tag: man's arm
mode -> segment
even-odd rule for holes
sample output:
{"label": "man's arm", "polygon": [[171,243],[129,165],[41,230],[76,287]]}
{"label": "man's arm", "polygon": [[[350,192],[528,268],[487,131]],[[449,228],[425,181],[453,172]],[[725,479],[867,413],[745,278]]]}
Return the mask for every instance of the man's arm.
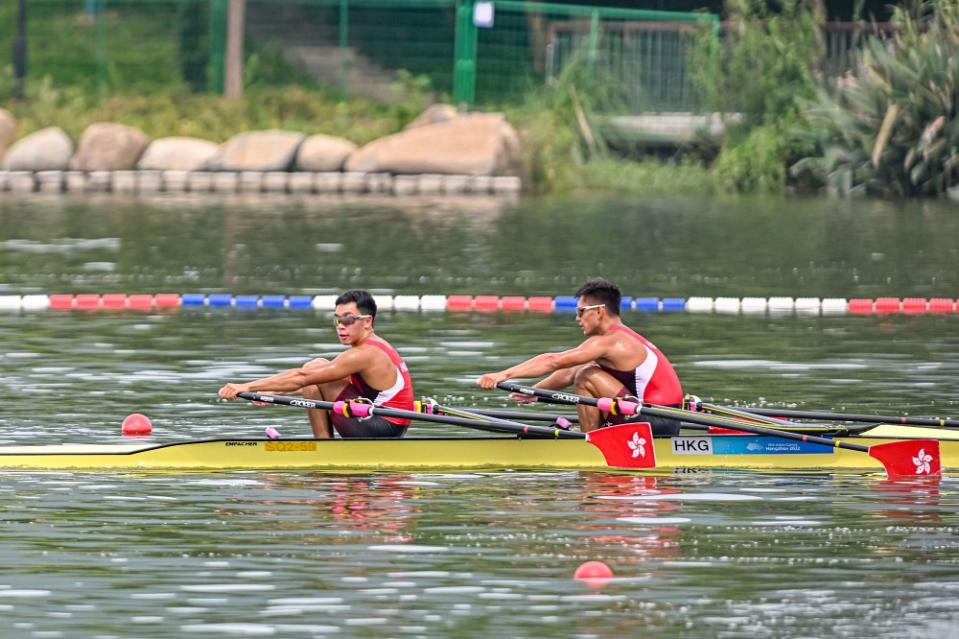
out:
{"label": "man's arm", "polygon": [[231,400],[236,398],[237,393],[247,391],[296,392],[305,387],[341,379],[364,370],[368,366],[371,353],[367,348],[352,348],[344,352],[328,363],[311,365],[308,369],[304,367],[286,370],[271,376],[240,384],[228,383],[219,390],[219,397]]}
{"label": "man's arm", "polygon": [[[595,336],[589,338],[575,348],[557,353],[543,353],[514,366],[498,372],[485,374],[477,380],[479,386],[489,389],[495,388],[496,384],[509,379],[537,377],[564,369],[573,369],[578,366],[596,361],[605,355],[607,346],[605,336]],[[551,383],[558,383],[561,379],[555,379]]]}

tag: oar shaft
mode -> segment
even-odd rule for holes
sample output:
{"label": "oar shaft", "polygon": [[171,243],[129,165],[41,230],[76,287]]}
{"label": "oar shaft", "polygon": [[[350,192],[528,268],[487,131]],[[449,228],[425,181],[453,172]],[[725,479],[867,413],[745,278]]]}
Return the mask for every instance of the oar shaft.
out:
{"label": "oar shaft", "polygon": [[739,419],[750,420],[754,420],[760,423],[776,427],[808,427],[809,425],[777,419],[756,412],[722,406],[704,402],[697,404],[703,409],[711,413],[734,417]]}
{"label": "oar shaft", "polygon": [[[368,415],[374,415],[462,426],[496,433],[512,433],[522,436],[557,438],[582,438],[584,434],[502,420],[497,420],[493,423],[472,418],[466,418],[443,415],[436,415],[377,406],[368,406]],[[314,400],[306,398],[262,394],[253,392],[240,392],[236,396],[251,401],[290,406],[308,409],[333,410],[337,403],[321,400]]]}
{"label": "oar shaft", "polygon": [[[469,408],[468,411],[483,416],[518,420],[535,421],[554,422],[561,418],[573,423],[578,423],[579,419],[577,415],[559,415],[529,410],[530,411],[489,408]],[[448,407],[454,410],[463,410],[457,407]]]}
{"label": "oar shaft", "polygon": [[756,434],[783,438],[864,452],[868,452],[869,448],[863,445],[835,440],[830,438],[757,426],[733,418],[711,417],[676,408],[660,407],[645,405],[639,405],[636,409],[636,414],[654,416],[684,421],[709,426],[716,426]]}
{"label": "oar shaft", "polygon": [[749,412],[764,416],[843,421],[868,422],[876,423],[881,422],[908,425],[959,427],[959,420],[949,418],[876,415],[788,409],[772,408],[748,408]]}
{"label": "oar shaft", "polygon": [[506,391],[517,393],[537,398],[548,403],[572,405],[581,404],[594,407],[598,405],[599,400],[595,398],[546,389],[542,389],[530,386],[525,386],[510,382],[499,382],[496,387]]}
{"label": "oar shaft", "polygon": [[432,410],[433,414],[441,415],[459,418],[464,418],[486,423],[497,424],[512,428],[521,424],[502,418],[481,414],[475,411],[444,406],[437,404],[432,404]]}

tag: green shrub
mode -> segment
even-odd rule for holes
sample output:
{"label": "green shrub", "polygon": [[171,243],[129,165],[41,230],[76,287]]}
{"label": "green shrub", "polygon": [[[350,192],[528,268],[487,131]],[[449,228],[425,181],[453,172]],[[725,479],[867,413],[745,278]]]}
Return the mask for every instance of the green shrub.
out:
{"label": "green shrub", "polygon": [[787,167],[798,158],[803,147],[789,132],[789,125],[797,116],[803,104],[816,95],[824,52],[820,23],[822,19],[813,0],[728,0],[726,7],[729,18],[723,42],[717,47],[715,34],[704,30],[692,55],[694,79],[713,110],[726,113],[739,113],[743,116],[740,124],[730,126],[712,171],[713,180],[720,189],[735,192],[780,192],[786,187]]}
{"label": "green shrub", "polygon": [[792,166],[794,176],[826,185],[832,192],[848,195],[870,194],[886,197],[926,196],[940,195],[959,180],[959,12],[959,0],[934,0],[916,5],[912,10],[896,6],[893,19],[896,30],[890,39],[871,37],[866,40],[855,69],[839,82],[834,92],[820,91],[815,104],[804,114],[805,131],[816,151]]}
{"label": "green shrub", "polygon": [[745,116],[744,124],[749,127],[776,123],[797,113],[803,98],[813,99],[818,84],[817,71],[823,61],[824,47],[820,25],[822,18],[817,13],[813,0],[727,0],[726,7],[728,18],[723,42],[717,49],[714,33],[707,31],[703,32],[693,53],[694,80],[703,93],[711,97],[713,109],[722,112],[739,112]]}

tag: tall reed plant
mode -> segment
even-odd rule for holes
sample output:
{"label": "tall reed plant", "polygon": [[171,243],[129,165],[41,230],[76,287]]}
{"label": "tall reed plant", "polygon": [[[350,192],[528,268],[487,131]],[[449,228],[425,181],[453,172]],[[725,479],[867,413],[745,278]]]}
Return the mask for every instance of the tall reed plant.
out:
{"label": "tall reed plant", "polygon": [[792,166],[793,176],[827,186],[832,192],[847,195],[873,195],[891,198],[919,196],[938,196],[959,183],[959,0],[924,0],[910,7],[895,7],[893,19],[895,30],[891,37],[867,37],[853,71],[840,80],[833,91],[819,90],[816,100],[803,117],[804,132],[813,143],[815,151]]}

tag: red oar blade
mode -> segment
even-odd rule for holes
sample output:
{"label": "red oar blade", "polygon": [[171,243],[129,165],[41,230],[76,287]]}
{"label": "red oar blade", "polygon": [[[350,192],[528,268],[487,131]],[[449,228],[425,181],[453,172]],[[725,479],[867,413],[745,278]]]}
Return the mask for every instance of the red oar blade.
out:
{"label": "red oar blade", "polygon": [[607,427],[586,433],[586,440],[600,449],[608,465],[612,467],[633,468],[652,468],[656,466],[651,427],[648,422],[636,422]]}
{"label": "red oar blade", "polygon": [[938,440],[907,440],[874,445],[869,447],[869,455],[881,462],[884,466],[890,479],[924,477],[929,476],[936,477],[941,476],[941,460]]}

